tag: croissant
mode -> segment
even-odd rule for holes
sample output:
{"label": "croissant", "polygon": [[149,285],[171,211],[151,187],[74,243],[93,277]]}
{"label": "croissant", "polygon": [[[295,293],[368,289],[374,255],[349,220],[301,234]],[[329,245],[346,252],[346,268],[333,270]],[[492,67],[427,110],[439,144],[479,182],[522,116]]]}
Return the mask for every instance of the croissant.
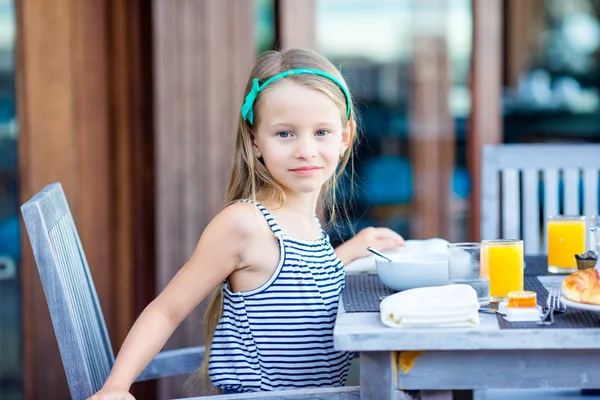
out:
{"label": "croissant", "polygon": [[562,287],[562,292],[565,297],[570,300],[582,303],[593,304],[600,305],[600,279],[597,272],[594,268],[589,268],[584,270],[580,270],[568,276],[563,280]]}

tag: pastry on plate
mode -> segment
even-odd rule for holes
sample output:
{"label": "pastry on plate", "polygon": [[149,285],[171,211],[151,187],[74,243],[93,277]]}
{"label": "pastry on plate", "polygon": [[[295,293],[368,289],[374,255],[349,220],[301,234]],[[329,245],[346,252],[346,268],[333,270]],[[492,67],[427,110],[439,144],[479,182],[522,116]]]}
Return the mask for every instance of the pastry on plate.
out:
{"label": "pastry on plate", "polygon": [[600,278],[597,271],[593,268],[580,270],[568,276],[563,280],[562,287],[562,293],[569,300],[581,303],[600,305]]}

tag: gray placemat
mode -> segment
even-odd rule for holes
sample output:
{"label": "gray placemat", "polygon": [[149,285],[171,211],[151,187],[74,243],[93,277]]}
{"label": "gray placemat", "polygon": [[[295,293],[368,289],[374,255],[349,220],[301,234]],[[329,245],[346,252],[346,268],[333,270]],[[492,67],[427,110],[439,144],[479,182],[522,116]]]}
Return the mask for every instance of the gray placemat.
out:
{"label": "gray placemat", "polygon": [[[346,287],[342,295],[343,304],[346,312],[379,312],[380,297],[389,295],[396,292],[384,286],[381,282],[376,274],[370,274],[365,273],[361,274],[346,274]],[[525,275],[544,275],[548,274],[547,267],[547,256],[525,256],[525,260],[527,264],[525,271]]]}
{"label": "gray placemat", "polygon": [[547,256],[541,255],[535,255],[533,256],[525,256],[524,258],[526,265],[524,272],[524,276],[531,276],[550,275],[547,268]]}
{"label": "gray placemat", "polygon": [[[550,326],[542,326],[538,325],[534,322],[508,322],[499,314],[497,314],[498,322],[501,329],[526,329],[537,328],[541,329],[556,328],[581,328],[600,327],[600,314],[588,311],[568,308],[566,312],[562,314],[555,313],[555,323]],[[534,276],[524,276],[524,286],[525,290],[530,290],[536,292],[538,304],[544,306],[548,295],[547,291],[541,282]]]}
{"label": "gray placemat", "polygon": [[532,255],[526,256],[524,258],[526,265],[524,272],[524,276],[544,276],[551,275],[566,276],[570,274],[570,272],[562,274],[550,273],[548,270],[547,256],[543,255]]}
{"label": "gray placemat", "polygon": [[347,274],[346,279],[345,288],[342,294],[343,305],[346,312],[379,312],[380,297],[390,295],[396,293],[382,284],[376,274]]}

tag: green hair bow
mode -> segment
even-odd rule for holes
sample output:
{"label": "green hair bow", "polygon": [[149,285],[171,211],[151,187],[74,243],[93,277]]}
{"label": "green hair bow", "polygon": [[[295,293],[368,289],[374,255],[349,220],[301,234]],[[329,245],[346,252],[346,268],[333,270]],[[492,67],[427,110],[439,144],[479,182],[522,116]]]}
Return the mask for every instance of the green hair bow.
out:
{"label": "green hair bow", "polygon": [[350,118],[351,109],[350,96],[348,91],[340,80],[328,73],[320,70],[304,68],[302,69],[297,69],[289,70],[273,76],[260,85],[258,78],[253,79],[251,88],[245,99],[245,101],[241,109],[242,118],[247,121],[252,125],[254,120],[254,104],[258,95],[270,84],[289,75],[304,74],[313,74],[325,77],[337,84],[345,95],[347,107],[346,113],[346,117]]}

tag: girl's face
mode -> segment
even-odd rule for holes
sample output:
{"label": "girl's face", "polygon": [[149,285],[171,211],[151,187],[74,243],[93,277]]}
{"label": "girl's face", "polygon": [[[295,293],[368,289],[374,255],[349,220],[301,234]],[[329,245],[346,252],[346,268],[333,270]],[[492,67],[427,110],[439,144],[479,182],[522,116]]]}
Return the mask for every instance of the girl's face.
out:
{"label": "girl's face", "polygon": [[343,126],[340,110],[329,96],[322,92],[290,81],[284,81],[263,93],[256,110],[259,116],[258,125],[254,128],[253,149],[258,157],[262,157],[265,165],[275,180],[284,187],[285,192],[309,193],[319,191],[324,183],[334,174],[342,152],[348,149],[354,126],[353,121]]}

